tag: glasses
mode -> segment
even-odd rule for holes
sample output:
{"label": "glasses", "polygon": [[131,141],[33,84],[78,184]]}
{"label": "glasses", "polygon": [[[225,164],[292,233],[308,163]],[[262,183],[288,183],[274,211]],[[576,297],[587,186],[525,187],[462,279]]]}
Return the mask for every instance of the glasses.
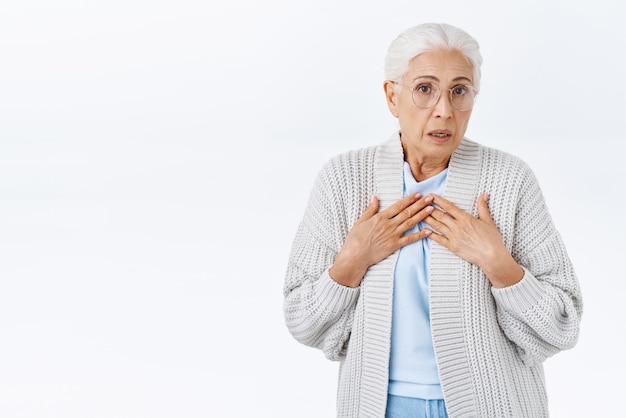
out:
{"label": "glasses", "polygon": [[[438,102],[441,95],[441,90],[437,85],[429,83],[421,83],[412,88],[407,87],[397,82],[393,83],[412,91],[412,101],[418,108],[429,109],[435,106]],[[453,107],[460,111],[468,111],[472,109],[478,92],[472,85],[460,84],[448,89],[443,89],[449,91],[450,101]]]}

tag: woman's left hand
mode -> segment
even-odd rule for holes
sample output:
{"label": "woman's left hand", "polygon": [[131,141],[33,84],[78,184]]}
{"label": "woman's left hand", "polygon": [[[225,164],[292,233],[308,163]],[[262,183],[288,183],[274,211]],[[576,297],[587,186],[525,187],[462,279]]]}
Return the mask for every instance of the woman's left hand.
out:
{"label": "woman's left hand", "polygon": [[433,195],[434,199],[432,203],[438,207],[424,221],[438,233],[431,234],[430,238],[465,260],[481,268],[494,287],[505,287],[517,283],[524,275],[523,269],[517,264],[504,244],[500,232],[491,217],[488,205],[488,194],[482,194],[478,199],[478,218],[465,212],[451,202],[437,195]]}

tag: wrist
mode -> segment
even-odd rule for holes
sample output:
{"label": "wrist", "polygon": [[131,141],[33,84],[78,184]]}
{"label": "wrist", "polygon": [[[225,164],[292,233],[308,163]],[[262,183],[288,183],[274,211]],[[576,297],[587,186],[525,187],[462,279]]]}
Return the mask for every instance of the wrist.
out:
{"label": "wrist", "polygon": [[359,286],[368,269],[366,268],[358,267],[356,263],[352,263],[342,260],[338,257],[334,264],[329,268],[329,276],[336,282],[344,286],[355,288]]}
{"label": "wrist", "polygon": [[519,264],[515,261],[511,255],[507,252],[506,256],[500,256],[483,268],[483,271],[491,283],[493,287],[500,288],[507,287],[515,284],[521,280],[524,275],[524,271]]}

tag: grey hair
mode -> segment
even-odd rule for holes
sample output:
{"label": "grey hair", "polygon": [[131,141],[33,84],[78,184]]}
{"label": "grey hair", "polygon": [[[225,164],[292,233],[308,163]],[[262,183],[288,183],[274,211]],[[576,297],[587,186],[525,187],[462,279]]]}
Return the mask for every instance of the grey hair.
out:
{"label": "grey hair", "polygon": [[478,91],[480,87],[480,83],[482,59],[478,42],[465,31],[452,25],[441,23],[425,23],[407,29],[395,38],[389,46],[386,57],[384,70],[386,80],[400,82],[407,70],[411,59],[424,52],[436,50],[459,50],[473,68],[473,86]]}

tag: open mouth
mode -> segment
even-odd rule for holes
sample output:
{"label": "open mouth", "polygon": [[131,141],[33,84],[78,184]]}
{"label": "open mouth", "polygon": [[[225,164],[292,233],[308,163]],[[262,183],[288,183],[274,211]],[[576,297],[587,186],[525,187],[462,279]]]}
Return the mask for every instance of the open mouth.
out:
{"label": "open mouth", "polygon": [[451,131],[445,130],[437,130],[429,133],[429,137],[430,135],[435,141],[440,142],[444,142],[449,139],[452,135]]}

